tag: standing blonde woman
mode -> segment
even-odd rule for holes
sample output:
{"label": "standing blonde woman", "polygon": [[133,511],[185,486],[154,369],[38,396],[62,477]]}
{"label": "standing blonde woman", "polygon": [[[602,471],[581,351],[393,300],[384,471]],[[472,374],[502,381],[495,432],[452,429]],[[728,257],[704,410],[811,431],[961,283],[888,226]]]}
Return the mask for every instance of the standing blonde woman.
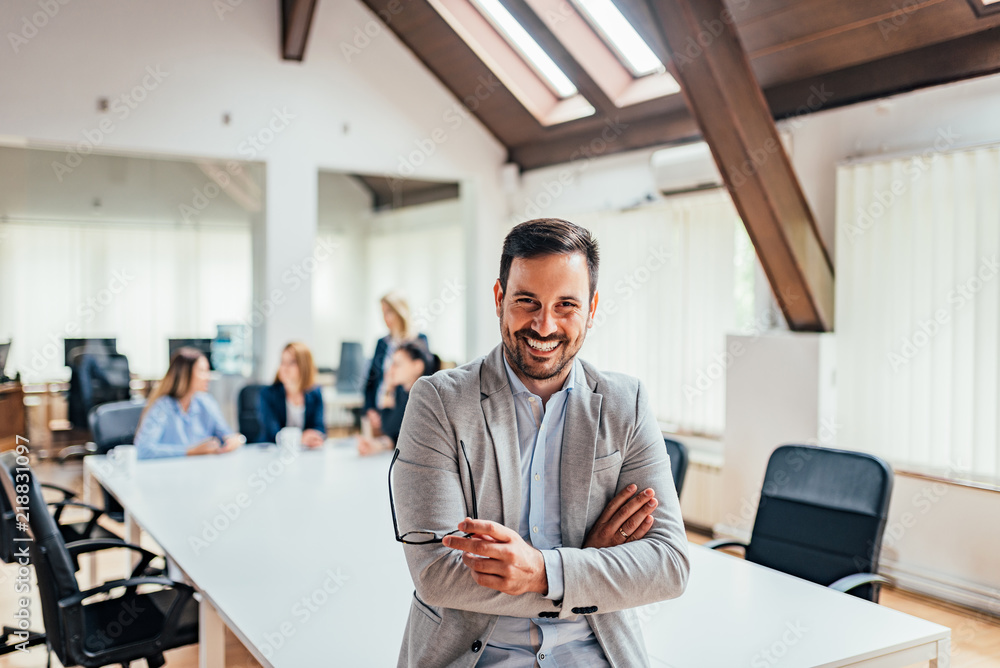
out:
{"label": "standing blonde woman", "polygon": [[425,349],[429,350],[427,337],[422,333],[413,332],[409,305],[403,297],[396,292],[391,292],[382,297],[381,302],[383,317],[390,334],[378,340],[371,364],[365,390],[364,410],[373,422],[378,420],[378,412],[384,405],[384,381],[395,350],[405,343],[415,340],[419,341]]}
{"label": "standing blonde woman", "polygon": [[210,368],[206,355],[194,348],[185,347],[177,350],[171,359],[166,375],[151,395],[142,416],[135,438],[138,458],[145,459],[190,455],[219,454],[232,451],[244,444],[246,439],[230,428],[223,417],[215,399],[207,393],[210,379]]}

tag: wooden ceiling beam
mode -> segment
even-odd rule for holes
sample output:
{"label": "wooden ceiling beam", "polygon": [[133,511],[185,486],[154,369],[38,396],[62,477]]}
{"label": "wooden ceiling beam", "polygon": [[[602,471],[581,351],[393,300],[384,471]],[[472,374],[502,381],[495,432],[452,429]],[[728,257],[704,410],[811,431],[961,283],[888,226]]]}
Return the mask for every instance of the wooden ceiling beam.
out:
{"label": "wooden ceiling beam", "polygon": [[734,27],[732,15],[721,0],[648,0],[655,23],[671,56],[686,101],[712,152],[719,170],[745,225],[788,324],[793,331],[828,331],[833,328],[834,282],[832,263],[819,235],[814,218],[782,144],[768,105]]}
{"label": "wooden ceiling beam", "polygon": [[284,60],[303,61],[317,0],[281,0],[280,8],[281,14],[282,44],[282,56]]}

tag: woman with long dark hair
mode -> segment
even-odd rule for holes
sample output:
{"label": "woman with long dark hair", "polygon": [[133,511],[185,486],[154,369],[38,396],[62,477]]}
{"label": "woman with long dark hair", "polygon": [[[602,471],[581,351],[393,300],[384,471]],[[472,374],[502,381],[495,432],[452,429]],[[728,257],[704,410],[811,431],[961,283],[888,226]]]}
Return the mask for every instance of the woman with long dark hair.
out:
{"label": "woman with long dark hair", "polygon": [[176,351],[171,359],[166,375],[153,392],[142,415],[135,439],[139,459],[146,459],[189,455],[218,454],[232,451],[244,444],[246,439],[230,428],[223,417],[215,399],[207,393],[210,376],[209,362],[201,351],[186,347]]}

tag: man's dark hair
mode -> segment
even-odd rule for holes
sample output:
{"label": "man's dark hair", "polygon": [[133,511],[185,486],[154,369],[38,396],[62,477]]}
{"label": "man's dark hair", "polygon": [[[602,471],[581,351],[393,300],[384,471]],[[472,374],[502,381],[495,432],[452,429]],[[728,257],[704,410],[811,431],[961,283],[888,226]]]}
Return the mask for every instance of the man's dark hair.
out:
{"label": "man's dark hair", "polygon": [[551,218],[544,218],[526,221],[515,226],[505,238],[501,257],[499,281],[505,295],[511,266],[515,258],[532,258],[543,255],[582,253],[586,259],[589,275],[590,300],[592,300],[597,288],[599,261],[598,243],[587,229],[563,219]]}

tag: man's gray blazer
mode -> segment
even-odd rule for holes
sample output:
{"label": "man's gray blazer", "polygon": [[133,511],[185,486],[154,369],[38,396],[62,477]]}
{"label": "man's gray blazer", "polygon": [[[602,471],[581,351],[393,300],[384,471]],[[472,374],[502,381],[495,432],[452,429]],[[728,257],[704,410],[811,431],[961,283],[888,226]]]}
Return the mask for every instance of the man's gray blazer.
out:
{"label": "man's gray blazer", "polygon": [[[586,380],[570,393],[566,409],[560,471],[562,555],[565,587],[563,601],[555,602],[532,592],[513,597],[475,584],[459,552],[437,544],[403,546],[415,588],[398,666],[475,666],[500,615],[529,618],[586,616],[611,665],[624,668],[649,665],[637,616],[631,608],[679,596],[685,589],[689,568],[686,538],[664,442],[642,384],[634,377],[600,372],[583,361]],[[469,457],[480,519],[493,520],[518,532],[521,511],[520,460],[514,403],[502,357],[502,345],[487,355],[459,368],[420,379],[411,390],[398,444],[400,454],[394,470],[395,501],[400,533],[418,530],[453,532],[464,517],[472,515],[471,483],[460,445],[463,441]],[[633,482],[639,491],[652,486],[659,501],[652,527],[644,538],[615,547],[580,549],[588,532],[612,497]]]}

